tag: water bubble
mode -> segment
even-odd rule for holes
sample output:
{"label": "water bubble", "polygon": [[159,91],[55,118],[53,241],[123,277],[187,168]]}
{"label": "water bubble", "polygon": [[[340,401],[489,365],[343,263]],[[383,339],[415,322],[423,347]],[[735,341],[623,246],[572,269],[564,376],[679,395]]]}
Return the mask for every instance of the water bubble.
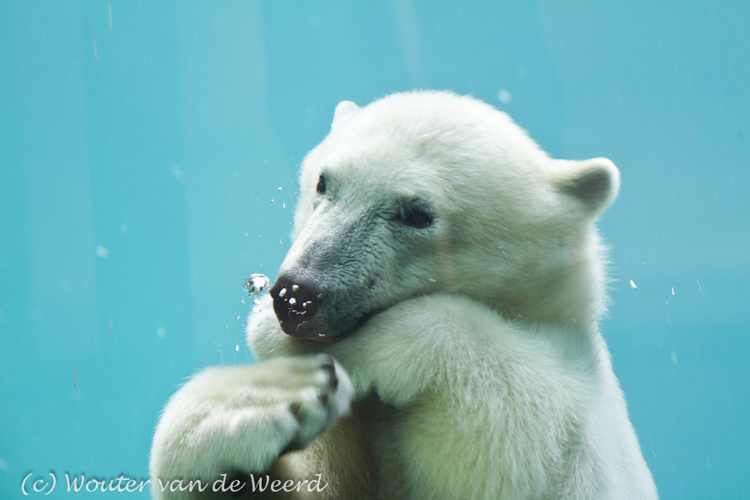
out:
{"label": "water bubble", "polygon": [[109,250],[107,247],[99,245],[95,247],[95,255],[100,258],[108,258],[109,256]]}
{"label": "water bubble", "polygon": [[296,303],[296,299],[293,297],[292,297],[288,299],[288,301],[289,305],[294,306]]}
{"label": "water bubble", "polygon": [[257,295],[267,288],[271,286],[271,282],[269,278],[263,274],[257,273],[253,274],[245,280],[244,287],[248,292],[248,294],[252,297]]}
{"label": "water bubble", "polygon": [[632,289],[634,289],[634,290],[638,288],[634,281],[632,279],[628,281]]}
{"label": "water bubble", "polygon": [[510,103],[512,100],[512,96],[507,90],[503,89],[498,91],[498,99],[502,102],[506,104]]}
{"label": "water bubble", "polygon": [[292,291],[295,292],[297,292],[299,290],[299,286],[296,284],[295,283],[292,287]]}
{"label": "water bubble", "polygon": [[175,179],[180,182],[184,182],[185,178],[184,174],[179,165],[175,164],[173,164],[171,168],[172,174]]}
{"label": "water bubble", "polygon": [[287,290],[286,288],[282,288],[279,292],[278,296],[281,298],[285,297],[287,292]]}

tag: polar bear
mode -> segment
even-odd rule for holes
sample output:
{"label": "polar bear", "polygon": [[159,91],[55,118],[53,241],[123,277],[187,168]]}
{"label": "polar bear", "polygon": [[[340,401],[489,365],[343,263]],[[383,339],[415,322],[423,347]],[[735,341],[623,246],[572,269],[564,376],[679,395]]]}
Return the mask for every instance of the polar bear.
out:
{"label": "polar bear", "polygon": [[337,106],[329,135],[302,161],[300,196],[294,219],[293,242],[271,290],[248,320],[247,340],[260,362],[254,365],[210,368],[192,378],[169,400],[155,432],[151,457],[152,490],[156,498],[201,498],[230,492],[252,498],[413,499],[657,499],[657,492],[633,430],[598,322],[605,306],[603,249],[594,222],[619,192],[619,172],[609,159],[570,161],[549,158],[507,115],[478,100],[448,92],[426,91],[393,94],[362,108],[346,100]]}

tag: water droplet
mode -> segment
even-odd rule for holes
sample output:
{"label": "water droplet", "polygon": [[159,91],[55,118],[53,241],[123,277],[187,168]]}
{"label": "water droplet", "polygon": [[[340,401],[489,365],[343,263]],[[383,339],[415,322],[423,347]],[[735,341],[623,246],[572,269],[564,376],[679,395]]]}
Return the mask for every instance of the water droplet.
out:
{"label": "water droplet", "polygon": [[634,281],[632,279],[628,281],[632,289],[634,289],[634,290],[638,288]]}
{"label": "water droplet", "polygon": [[235,352],[239,352],[239,345],[237,344],[235,348]]}

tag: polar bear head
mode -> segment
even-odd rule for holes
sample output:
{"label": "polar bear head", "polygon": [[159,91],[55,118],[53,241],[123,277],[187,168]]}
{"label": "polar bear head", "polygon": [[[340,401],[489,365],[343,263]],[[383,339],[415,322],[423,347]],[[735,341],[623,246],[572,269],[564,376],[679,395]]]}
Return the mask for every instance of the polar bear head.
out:
{"label": "polar bear head", "polygon": [[551,159],[507,115],[471,97],[435,91],[394,94],[362,108],[347,100],[337,106],[329,135],[302,162],[300,199],[295,215],[292,246],[282,265],[272,293],[276,315],[287,335],[333,342],[354,332],[372,316],[407,298],[436,293],[461,294],[486,304],[511,319],[539,322],[595,322],[603,303],[600,244],[592,221],[614,200],[619,186],[619,173],[610,160],[599,158],[582,162]]}

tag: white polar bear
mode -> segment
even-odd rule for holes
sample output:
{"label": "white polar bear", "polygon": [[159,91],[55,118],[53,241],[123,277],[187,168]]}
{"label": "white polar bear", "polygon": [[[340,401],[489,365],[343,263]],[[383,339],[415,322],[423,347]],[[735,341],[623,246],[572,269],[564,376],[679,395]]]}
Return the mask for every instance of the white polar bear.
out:
{"label": "white polar bear", "polygon": [[[337,106],[330,135],[304,159],[291,249],[281,267],[277,281],[247,325],[248,342],[262,363],[249,366],[211,368],[195,376],[170,399],[155,433],[151,459],[152,490],[157,498],[201,498],[234,484],[254,499],[264,483],[269,498],[405,499],[655,499],[658,495],[641,451],[597,324],[605,306],[603,252],[593,221],[617,196],[620,174],[608,159],[573,161],[551,159],[507,115],[475,99],[442,91],[393,94],[361,109],[347,100]],[[189,480],[212,482],[202,493],[185,488]]]}

